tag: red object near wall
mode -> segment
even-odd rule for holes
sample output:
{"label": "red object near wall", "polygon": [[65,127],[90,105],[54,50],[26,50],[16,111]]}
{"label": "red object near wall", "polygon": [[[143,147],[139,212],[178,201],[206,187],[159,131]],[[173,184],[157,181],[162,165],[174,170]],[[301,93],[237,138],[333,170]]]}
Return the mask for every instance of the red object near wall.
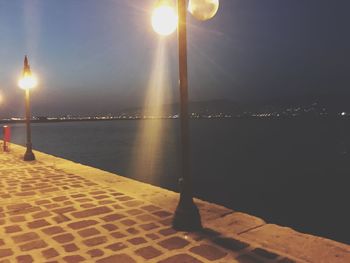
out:
{"label": "red object near wall", "polygon": [[3,149],[6,153],[7,152],[9,151],[9,147],[11,138],[11,131],[10,126],[5,125],[4,127],[3,125]]}

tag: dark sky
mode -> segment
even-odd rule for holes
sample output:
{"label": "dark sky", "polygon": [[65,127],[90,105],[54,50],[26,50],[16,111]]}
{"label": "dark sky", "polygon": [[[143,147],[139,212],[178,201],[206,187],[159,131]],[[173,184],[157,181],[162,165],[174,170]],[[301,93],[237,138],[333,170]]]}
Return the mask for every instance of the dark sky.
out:
{"label": "dark sky", "polygon": [[[150,16],[156,0],[0,0],[0,91],[3,98],[0,106],[1,116],[23,115],[23,92],[16,85],[22,66],[24,54],[28,54],[32,69],[40,77],[40,84],[32,93],[34,115],[75,114],[94,114],[115,112],[120,109],[142,105],[148,88],[159,41],[166,42],[168,63],[163,65],[170,74],[170,80],[172,84],[171,99],[163,102],[177,101],[177,33],[161,40],[150,25]],[[228,99],[241,101],[324,92],[346,92],[350,87],[349,71],[350,51],[350,1],[343,0],[220,0],[220,10],[213,20],[205,22],[197,21],[189,15],[188,36],[190,92],[190,100]]]}

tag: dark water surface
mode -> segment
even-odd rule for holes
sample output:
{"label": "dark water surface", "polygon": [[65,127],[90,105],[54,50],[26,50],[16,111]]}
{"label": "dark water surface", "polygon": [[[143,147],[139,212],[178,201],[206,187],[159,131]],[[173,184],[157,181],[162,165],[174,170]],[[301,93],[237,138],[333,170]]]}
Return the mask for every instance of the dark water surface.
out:
{"label": "dark water surface", "polygon": [[[261,217],[269,222],[289,226],[303,232],[314,234],[350,243],[350,122],[344,119],[316,119],[312,120],[298,119],[279,120],[255,119],[232,119],[228,120],[191,120],[192,173],[197,197]],[[179,120],[138,120],[130,121],[78,122],[33,124],[33,147],[38,150],[125,176],[177,191],[177,179],[179,175]],[[25,131],[23,124],[12,125],[12,136],[15,143],[24,144]]]}

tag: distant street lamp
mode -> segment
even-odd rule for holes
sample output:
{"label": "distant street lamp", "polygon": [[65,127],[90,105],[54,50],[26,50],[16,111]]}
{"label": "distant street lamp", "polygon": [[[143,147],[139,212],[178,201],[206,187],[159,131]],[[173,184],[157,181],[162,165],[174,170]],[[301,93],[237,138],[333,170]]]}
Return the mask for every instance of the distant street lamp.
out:
{"label": "distant street lamp", "polygon": [[24,161],[31,161],[35,160],[35,157],[33,151],[32,153],[31,131],[30,121],[31,117],[30,108],[30,89],[34,88],[37,84],[37,80],[35,76],[32,75],[28,61],[27,55],[26,57],[25,55],[24,62],[24,66],[22,76],[18,82],[18,86],[23,89],[25,90],[25,99],[26,121],[26,151],[24,155]]}
{"label": "distant street lamp", "polygon": [[[189,145],[188,94],[187,50],[187,15],[186,10],[187,0],[177,0],[178,7],[177,16],[172,0],[159,0],[157,6],[154,10],[152,17],[152,25],[154,30],[161,35],[168,35],[172,33],[176,30],[176,22],[178,26],[179,69],[180,106],[181,140],[181,177],[179,181],[180,185],[180,198],[173,220],[173,227],[178,230],[185,231],[193,231],[202,229],[201,219],[199,211],[193,200],[192,182],[190,174]],[[196,18],[203,21],[212,18],[217,12],[219,4],[219,0],[190,0],[188,9]]]}

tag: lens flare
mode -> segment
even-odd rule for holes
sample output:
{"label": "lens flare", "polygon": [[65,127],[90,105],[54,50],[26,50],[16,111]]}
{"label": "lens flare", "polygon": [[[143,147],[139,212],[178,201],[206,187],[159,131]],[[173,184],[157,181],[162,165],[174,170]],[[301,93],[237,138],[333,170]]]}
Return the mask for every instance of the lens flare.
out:
{"label": "lens flare", "polygon": [[178,17],[174,8],[168,5],[158,6],[153,12],[151,21],[154,31],[161,35],[166,36],[171,34],[176,30],[178,21]]}
{"label": "lens flare", "polygon": [[24,75],[18,82],[18,86],[23,89],[25,90],[27,89],[31,89],[37,86],[38,82],[37,78],[35,76],[31,75]]}
{"label": "lens flare", "polygon": [[190,0],[188,7],[189,12],[197,19],[203,21],[208,20],[214,17],[218,10],[219,6],[219,0]]}

